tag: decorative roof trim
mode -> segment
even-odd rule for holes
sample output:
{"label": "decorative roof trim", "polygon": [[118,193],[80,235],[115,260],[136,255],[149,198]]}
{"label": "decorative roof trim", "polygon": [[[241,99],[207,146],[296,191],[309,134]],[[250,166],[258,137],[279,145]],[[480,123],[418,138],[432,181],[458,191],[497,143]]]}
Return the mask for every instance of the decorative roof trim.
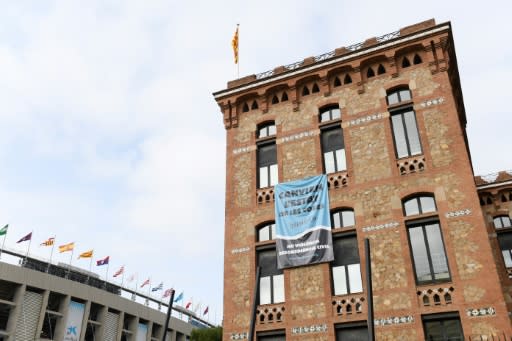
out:
{"label": "decorative roof trim", "polygon": [[213,94],[214,98],[217,100],[222,97],[228,96],[267,84],[275,81],[309,72],[329,65],[338,63],[354,57],[356,57],[380,50],[404,43],[419,38],[450,29],[450,25],[444,24],[444,25],[422,32],[401,38],[396,39],[396,40],[363,50],[359,50],[356,52],[341,56],[338,58],[331,59],[305,67],[289,73],[284,73],[284,74],[255,81],[255,82],[230,90],[228,89],[219,91]]}

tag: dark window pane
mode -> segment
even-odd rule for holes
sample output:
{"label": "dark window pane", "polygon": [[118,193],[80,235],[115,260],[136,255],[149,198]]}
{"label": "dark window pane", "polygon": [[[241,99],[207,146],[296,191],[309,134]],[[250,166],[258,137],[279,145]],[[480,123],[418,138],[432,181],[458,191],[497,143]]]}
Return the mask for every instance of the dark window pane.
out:
{"label": "dark window pane", "polygon": [[261,276],[275,275],[283,272],[277,268],[277,264],[276,251],[274,250],[267,250],[263,251],[258,251],[258,264],[261,269]]}
{"label": "dark window pane", "polygon": [[270,336],[258,336],[257,339],[259,341],[284,341],[286,340],[284,335],[272,335]]}
{"label": "dark window pane", "polygon": [[336,331],[336,340],[339,341],[346,341],[344,340],[353,341],[367,341],[368,339],[368,333],[366,325],[365,327],[338,328]]}
{"label": "dark window pane", "polygon": [[353,237],[348,237],[338,238],[334,239],[333,243],[334,249],[334,258],[333,264],[338,266],[339,265],[355,264],[360,262],[357,244],[357,239],[354,235]]}
{"label": "dark window pane", "polygon": [[[425,336],[425,340],[430,341],[464,341],[463,335],[462,328],[458,317],[452,317],[436,320],[428,320],[423,322],[424,326]],[[432,318],[431,316],[427,318]]]}
{"label": "dark window pane", "polygon": [[322,148],[324,152],[337,150],[339,149],[343,149],[344,147],[342,128],[335,128],[331,129],[322,131]]}
{"label": "dark window pane", "polygon": [[260,167],[264,166],[268,166],[277,163],[276,146],[275,144],[270,144],[266,145],[263,145],[258,147],[258,163]]}

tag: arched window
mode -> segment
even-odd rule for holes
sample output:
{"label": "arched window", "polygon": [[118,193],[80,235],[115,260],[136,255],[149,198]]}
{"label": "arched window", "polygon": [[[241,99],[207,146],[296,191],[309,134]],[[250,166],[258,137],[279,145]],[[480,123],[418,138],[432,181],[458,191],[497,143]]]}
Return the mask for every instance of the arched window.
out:
{"label": "arched window", "polygon": [[338,209],[340,210],[336,210],[331,213],[331,224],[332,228],[338,228],[351,227],[355,225],[355,218],[354,211],[351,209]]}
{"label": "arched window", "polygon": [[410,101],[412,98],[410,90],[408,88],[404,88],[402,89],[398,89],[388,92],[387,97],[388,105],[392,105],[407,101]]}
{"label": "arched window", "polygon": [[403,203],[404,216],[409,216],[428,213],[432,212],[436,212],[437,210],[435,202],[434,197],[430,195],[423,195],[419,196],[416,196],[406,200]]}
{"label": "arched window", "polygon": [[273,240],[275,235],[275,223],[273,222],[269,222],[271,223],[266,223],[261,225],[257,227],[257,241],[259,242]]}
{"label": "arched window", "polygon": [[279,100],[277,96],[275,94],[272,98],[271,102],[272,104],[276,104],[279,103]]}
{"label": "arched window", "polygon": [[288,96],[286,92],[283,92],[282,97],[281,95],[281,100],[282,102],[287,101],[288,101]]}
{"label": "arched window", "polygon": [[421,57],[417,54],[414,55],[413,64],[415,64],[416,65],[422,63],[422,61]]}
{"label": "arched window", "polygon": [[367,78],[370,78],[375,76],[375,72],[374,71],[370,66],[367,71]]}
{"label": "arched window", "polygon": [[385,73],[386,71],[383,65],[381,64],[380,63],[377,70],[377,74],[380,75]]}
{"label": "arched window", "polygon": [[346,74],[344,80],[344,84],[348,84],[352,83],[352,80],[349,74]]}
{"label": "arched window", "polygon": [[402,68],[406,68],[410,66],[411,65],[409,59],[406,57],[404,57],[402,61]]}
{"label": "arched window", "polygon": [[262,124],[258,126],[258,132],[257,136],[258,138],[262,138],[272,136],[276,134],[276,127],[274,122],[273,121],[271,122],[267,122]]}
{"label": "arched window", "polygon": [[328,107],[321,110],[319,115],[320,121],[321,122],[327,122],[333,120],[340,119],[341,117],[341,112],[338,106],[331,106],[333,107]]}
{"label": "arched window", "polygon": [[256,101],[257,100],[254,100],[251,106],[251,110],[253,110],[258,109],[258,105]]}
{"label": "arched window", "polygon": [[247,112],[249,111],[249,107],[247,103],[244,103],[243,106],[242,110],[243,112]]}
{"label": "arched window", "polygon": [[309,89],[305,86],[304,85],[302,92],[302,96],[306,96],[310,94],[310,93]]}
{"label": "arched window", "polygon": [[319,87],[315,82],[312,88],[312,93],[317,93],[321,90],[319,90]]}
{"label": "arched window", "polygon": [[342,85],[340,79],[337,77],[335,77],[334,82],[334,87],[337,87]]}
{"label": "arched window", "polygon": [[493,221],[494,221],[494,225],[496,229],[512,227],[512,222],[511,218],[507,215],[499,215],[501,216],[496,216]]}

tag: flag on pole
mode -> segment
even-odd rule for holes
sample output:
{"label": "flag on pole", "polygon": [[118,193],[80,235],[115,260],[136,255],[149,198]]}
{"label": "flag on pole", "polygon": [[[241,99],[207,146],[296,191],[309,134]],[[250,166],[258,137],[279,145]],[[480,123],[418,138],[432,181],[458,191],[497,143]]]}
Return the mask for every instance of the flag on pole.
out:
{"label": "flag on pole", "polygon": [[163,293],[163,298],[169,297],[172,293],[173,288],[172,290],[172,288],[170,289],[165,290],[164,295]]}
{"label": "flag on pole", "polygon": [[235,64],[238,64],[238,56],[239,38],[239,26],[237,23],[237,27],[231,43],[233,49],[234,55],[234,60]]}
{"label": "flag on pole", "polygon": [[113,277],[117,277],[122,274],[124,273],[124,265],[120,267],[119,270],[114,273]]}
{"label": "flag on pole", "polygon": [[108,265],[109,263],[109,256],[106,257],[102,259],[96,261],[97,265],[98,266]]}
{"label": "flag on pole", "polygon": [[151,289],[152,292],[155,292],[163,289],[163,283],[162,281],[159,285]]}
{"label": "flag on pole", "polygon": [[209,307],[207,306],[203,313],[203,315],[206,315],[208,313],[209,309]]}
{"label": "flag on pole", "polygon": [[19,240],[16,242],[19,243],[26,241],[30,241],[32,238],[32,232],[30,232],[30,233],[23,237]]}
{"label": "flag on pole", "polygon": [[92,258],[93,256],[93,250],[89,250],[89,251],[84,252],[79,255],[78,258],[78,259],[83,258]]}
{"label": "flag on pole", "polygon": [[149,285],[150,283],[150,279],[149,278],[145,281],[144,281],[140,287],[141,288],[145,286],[145,285]]}
{"label": "flag on pole", "polygon": [[70,243],[59,246],[59,252],[61,253],[69,251],[73,251],[74,247],[74,242],[73,242],[71,243]]}
{"label": "flag on pole", "polygon": [[174,302],[176,303],[183,299],[183,292],[182,292],[175,298]]}
{"label": "flag on pole", "polygon": [[8,224],[5,225],[5,226],[0,229],[0,236],[5,235],[7,234],[8,228]]}
{"label": "flag on pole", "polygon": [[44,241],[39,245],[41,246],[50,246],[54,245],[55,238],[54,237],[50,237],[50,238]]}
{"label": "flag on pole", "polygon": [[190,301],[186,304],[185,308],[188,309],[189,309],[192,304],[192,301]]}

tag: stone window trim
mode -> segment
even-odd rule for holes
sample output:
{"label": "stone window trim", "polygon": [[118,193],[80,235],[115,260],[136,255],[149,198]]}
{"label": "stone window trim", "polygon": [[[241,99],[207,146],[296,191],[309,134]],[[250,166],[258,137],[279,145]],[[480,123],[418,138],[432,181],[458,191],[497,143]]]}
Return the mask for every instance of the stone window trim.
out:
{"label": "stone window trim", "polygon": [[256,141],[261,142],[263,142],[267,140],[271,140],[276,138],[277,134],[277,127],[274,120],[267,120],[262,122],[257,125],[256,134]]}
{"label": "stone window trim", "polygon": [[[318,119],[319,125],[336,122],[339,121],[341,122],[341,117],[342,113],[341,109],[337,103],[331,103],[329,104],[323,105],[319,108],[318,113]],[[323,119],[324,114],[328,114],[328,118],[327,119]],[[336,115],[333,119],[333,114]],[[339,117],[335,117],[338,115],[339,113]]]}
{"label": "stone window trim", "polygon": [[[424,217],[437,216],[438,208],[435,199],[434,193],[424,192],[417,192],[406,196],[402,198],[402,213],[404,217],[412,217],[410,216],[419,217]],[[410,214],[407,213],[407,204],[409,203],[413,204],[418,209],[418,213],[414,213]],[[429,202],[433,207],[431,208],[427,207]]]}
{"label": "stone window trim", "polygon": [[[355,218],[355,212],[353,207],[345,206],[338,207],[332,208],[330,210],[331,228],[334,234],[338,232],[346,231],[351,230],[355,230],[356,225]],[[353,224],[349,225],[345,225],[351,221],[345,222],[343,218],[343,213],[351,213],[353,222]],[[335,226],[335,217],[338,213],[339,215],[340,226]]]}

